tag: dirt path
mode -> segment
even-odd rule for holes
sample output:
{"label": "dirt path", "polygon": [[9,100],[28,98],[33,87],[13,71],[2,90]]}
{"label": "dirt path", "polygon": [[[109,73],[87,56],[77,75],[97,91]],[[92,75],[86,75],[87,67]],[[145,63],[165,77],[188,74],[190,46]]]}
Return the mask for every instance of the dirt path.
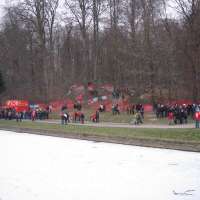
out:
{"label": "dirt path", "polygon": [[[86,126],[101,127],[111,127],[128,128],[156,128],[163,129],[180,128],[195,128],[195,127],[194,123],[178,125],[163,125],[157,124],[159,125],[151,124],[146,124],[136,125],[125,123],[119,123],[103,122],[97,123],[85,122],[84,124],[76,123],[68,123],[70,124],[82,126]],[[43,121],[38,121],[36,122],[45,123],[61,124],[60,120],[41,120]]]}

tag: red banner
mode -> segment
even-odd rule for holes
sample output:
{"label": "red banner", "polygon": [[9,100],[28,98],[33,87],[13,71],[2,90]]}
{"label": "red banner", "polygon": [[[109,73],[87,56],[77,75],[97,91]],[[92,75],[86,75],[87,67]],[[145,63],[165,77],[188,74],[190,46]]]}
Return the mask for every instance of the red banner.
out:
{"label": "red banner", "polygon": [[7,101],[6,101],[5,105],[7,108],[11,108],[16,110],[17,112],[21,112],[29,110],[29,102],[24,100],[9,100]]}
{"label": "red banner", "polygon": [[24,107],[29,106],[29,102],[28,101],[20,100],[10,100],[6,101],[6,106],[11,107],[20,106]]}

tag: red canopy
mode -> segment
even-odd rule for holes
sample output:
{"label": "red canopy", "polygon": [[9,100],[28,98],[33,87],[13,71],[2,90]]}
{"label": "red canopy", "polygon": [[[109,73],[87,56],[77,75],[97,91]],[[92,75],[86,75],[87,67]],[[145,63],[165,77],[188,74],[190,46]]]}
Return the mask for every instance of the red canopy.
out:
{"label": "red canopy", "polygon": [[18,112],[26,111],[29,110],[29,102],[25,100],[8,100],[7,102],[6,100],[5,106],[8,108],[12,108],[16,110]]}
{"label": "red canopy", "polygon": [[21,106],[25,106],[23,107],[28,106],[29,106],[29,102],[24,100],[9,100],[7,101],[6,102],[6,106],[10,107]]}

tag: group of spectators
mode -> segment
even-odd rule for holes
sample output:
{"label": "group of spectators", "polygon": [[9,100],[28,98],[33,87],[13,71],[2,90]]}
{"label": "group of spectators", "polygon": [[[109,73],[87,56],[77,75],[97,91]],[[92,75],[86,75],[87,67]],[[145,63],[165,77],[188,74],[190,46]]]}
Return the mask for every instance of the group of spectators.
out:
{"label": "group of spectators", "polygon": [[38,119],[41,120],[48,119],[49,117],[49,110],[47,109],[42,109],[40,108],[36,109],[32,109],[21,111],[16,111],[16,109],[14,108],[0,108],[0,119],[11,120],[17,120],[15,121],[20,122],[25,119],[34,121],[34,120]]}
{"label": "group of spectators", "polygon": [[[82,106],[80,102],[78,102],[74,104],[74,109],[73,113],[69,113],[66,105],[61,108],[61,124],[64,125],[68,124],[70,122],[78,123],[82,123],[83,124],[85,120],[85,116],[82,110]],[[100,104],[98,109],[93,113],[90,116],[90,120],[97,123],[99,122],[100,112],[105,112],[106,110],[106,108],[104,104]]]}
{"label": "group of spectators", "polygon": [[198,108],[199,110],[199,105],[195,104],[187,104],[177,105],[179,104],[171,105],[157,104],[154,106],[154,110],[156,114],[157,119],[158,118],[168,118],[170,124],[174,123],[175,124],[183,124],[188,122],[188,117],[190,117],[194,119],[195,115],[195,111],[196,112]]}
{"label": "group of spectators", "polygon": [[[142,104],[138,104],[134,105],[135,104],[131,104],[127,107],[126,112],[127,110],[127,114],[131,114],[134,115],[134,124],[141,124],[143,123],[144,115],[144,108]],[[113,104],[112,107],[112,113],[113,115],[120,114],[119,105],[117,104]]]}
{"label": "group of spectators", "polygon": [[[165,104],[155,104],[153,108],[157,118],[161,119],[163,118],[167,118],[170,124],[184,124],[188,123],[188,119],[189,117],[199,122],[196,126],[200,126],[200,105],[196,104],[183,104],[179,105],[177,104],[173,105]],[[19,112],[12,108],[0,108],[0,119],[11,120],[15,119],[18,123],[25,119],[33,121],[37,119],[42,120],[49,118],[49,112],[50,112],[49,108],[44,109],[38,108],[31,108],[27,111],[23,111]],[[76,102],[74,105],[74,113],[69,113],[66,105],[61,108],[61,123],[66,124],[69,122],[75,122],[84,123],[85,117],[84,113],[82,111],[82,106],[80,102]],[[143,123],[144,115],[144,108],[142,104],[130,104],[127,108],[127,114],[134,115],[134,124],[139,124]],[[99,122],[100,112],[105,112],[106,108],[104,104],[100,104],[98,109],[90,116],[90,120],[94,122]],[[112,115],[119,115],[120,113],[119,105],[117,103],[112,105]],[[197,112],[199,113],[197,116]]]}
{"label": "group of spectators", "polygon": [[131,114],[134,115],[134,124],[136,125],[141,124],[143,123],[144,115],[144,108],[142,104],[138,104],[134,105],[135,104],[130,104],[127,108],[127,114]]}
{"label": "group of spectators", "polygon": [[85,119],[85,115],[84,114],[81,110],[82,110],[82,106],[80,102],[78,102],[74,104],[74,112],[71,114],[69,113],[66,105],[64,106],[62,106],[61,111],[61,123],[62,125],[66,125],[71,121],[76,123],[79,122],[83,124]]}
{"label": "group of spectators", "polygon": [[135,109],[135,113],[136,111],[135,116],[135,124],[142,124],[143,123],[144,115],[144,108],[142,104],[136,104]]}
{"label": "group of spectators", "polygon": [[15,119],[20,119],[21,122],[22,118],[23,120],[24,114],[23,112],[16,112],[16,110],[12,108],[1,108],[0,111],[0,119],[10,120]]}

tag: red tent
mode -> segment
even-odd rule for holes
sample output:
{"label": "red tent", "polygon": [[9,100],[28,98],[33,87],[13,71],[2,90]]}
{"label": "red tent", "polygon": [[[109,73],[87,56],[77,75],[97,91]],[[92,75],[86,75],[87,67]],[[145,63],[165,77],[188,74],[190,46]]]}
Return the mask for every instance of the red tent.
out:
{"label": "red tent", "polygon": [[8,108],[12,108],[16,110],[18,112],[28,111],[29,109],[29,102],[25,100],[8,100],[7,102],[6,100],[5,106]]}

